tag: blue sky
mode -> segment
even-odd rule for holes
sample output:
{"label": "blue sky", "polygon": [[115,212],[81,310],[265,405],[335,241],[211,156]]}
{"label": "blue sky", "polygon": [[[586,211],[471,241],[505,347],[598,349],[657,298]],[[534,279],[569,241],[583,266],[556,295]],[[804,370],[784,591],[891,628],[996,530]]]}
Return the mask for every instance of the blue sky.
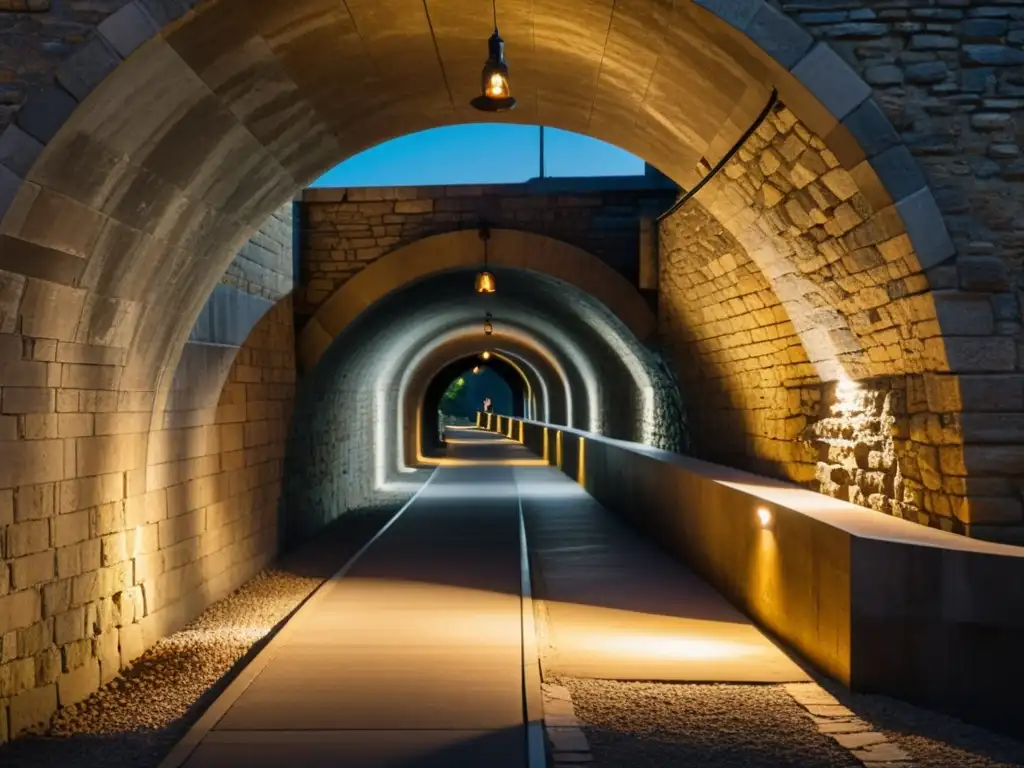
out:
{"label": "blue sky", "polygon": [[[535,177],[539,174],[539,128],[535,126],[509,125],[492,123],[451,126],[408,135],[377,146],[351,158],[327,173],[311,186],[332,187],[491,183],[515,183]],[[545,128],[545,176],[575,176],[639,175],[644,173],[644,161],[619,148],[575,133]]]}

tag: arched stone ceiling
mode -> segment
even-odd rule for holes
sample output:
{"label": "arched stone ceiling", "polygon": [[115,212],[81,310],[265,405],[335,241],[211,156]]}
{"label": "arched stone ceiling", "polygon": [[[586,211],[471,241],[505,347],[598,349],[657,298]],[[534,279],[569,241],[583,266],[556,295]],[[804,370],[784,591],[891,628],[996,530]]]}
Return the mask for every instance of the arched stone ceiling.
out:
{"label": "arched stone ceiling", "polygon": [[483,269],[485,264],[492,270],[528,270],[575,287],[605,306],[640,340],[646,340],[654,331],[657,321],[643,298],[629,282],[599,259],[578,248],[555,239],[523,231],[497,229],[491,231],[486,247],[476,230],[463,230],[427,237],[395,250],[364,268],[325,301],[302,331],[299,338],[300,366],[309,371],[333,339],[362,312],[386,295],[437,273],[452,270]]}

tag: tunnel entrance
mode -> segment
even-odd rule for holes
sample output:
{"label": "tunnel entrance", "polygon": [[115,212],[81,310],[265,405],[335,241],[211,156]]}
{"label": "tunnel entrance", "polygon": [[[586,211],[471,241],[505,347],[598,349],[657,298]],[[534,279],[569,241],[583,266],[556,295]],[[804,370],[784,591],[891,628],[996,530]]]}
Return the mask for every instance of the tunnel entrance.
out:
{"label": "tunnel entrance", "polygon": [[467,426],[474,423],[477,411],[482,410],[485,398],[490,400],[493,413],[513,414],[520,418],[526,416],[528,405],[528,383],[508,359],[493,354],[486,362],[477,355],[463,358],[446,365],[429,383],[423,396],[421,439],[421,453],[427,457],[439,455],[444,446],[443,435],[444,427],[450,425]]}

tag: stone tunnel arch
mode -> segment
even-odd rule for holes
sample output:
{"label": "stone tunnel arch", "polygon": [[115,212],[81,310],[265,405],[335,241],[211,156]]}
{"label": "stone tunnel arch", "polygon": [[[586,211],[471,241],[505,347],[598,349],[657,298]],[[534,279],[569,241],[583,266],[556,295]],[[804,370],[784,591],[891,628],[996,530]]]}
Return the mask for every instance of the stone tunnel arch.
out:
{"label": "stone tunnel arch", "polygon": [[299,334],[300,366],[310,371],[326,347],[358,315],[386,295],[434,274],[450,270],[482,269],[486,261],[491,268],[526,270],[551,277],[574,286],[604,305],[642,342],[655,333],[656,319],[640,293],[620,275],[599,259],[577,247],[553,238],[518,230],[493,229],[486,247],[476,230],[460,230],[422,238],[388,253],[359,272],[326,300]]}
{"label": "stone tunnel arch", "polygon": [[[926,177],[888,115],[895,113],[838,53],[766,0],[701,0],[609,6],[535,3],[530,12],[498,0],[499,23],[510,43],[522,107],[512,118],[591,134],[634,152],[688,188],[721,158],[776,87],[783,105],[728,168],[662,229],[677,285],[662,287],[689,363],[679,375],[706,388],[710,404],[742,413],[743,461],[916,520],[981,536],[1020,538],[1021,494],[1012,477],[1022,464],[1019,307],[1004,279],[968,281],[959,260],[986,253],[955,214],[944,220],[931,187],[936,178],[969,197],[938,171]],[[0,420],[0,513],[38,488],[59,489],[63,512],[74,513],[113,503],[152,524],[167,517],[188,484],[225,485],[230,503],[247,510],[252,487],[217,438],[201,438],[216,460],[199,465],[191,447],[168,453],[164,403],[181,349],[210,289],[249,232],[298,189],[339,160],[393,135],[466,120],[489,24],[468,1],[443,5],[387,0],[370,3],[274,2],[270,0],[135,0],[122,6],[55,72],[56,81],[28,99],[4,133],[0,187],[0,373],[6,412]],[[207,594],[212,575],[191,564],[188,575],[147,575],[138,589],[168,596],[145,622],[149,639],[181,624]],[[843,407],[872,422],[864,452],[845,443]],[[74,430],[51,418],[59,404],[84,417]],[[711,242],[678,235],[687,217],[701,223]],[[853,402],[839,402],[848,379],[865,382]],[[216,576],[219,590],[245,576],[238,570]],[[757,386],[759,371],[778,369],[769,387]],[[243,413],[250,433],[265,431],[260,419]],[[960,56],[969,65],[984,64],[966,47]],[[281,381],[239,382],[272,390]],[[390,34],[400,17],[408,38]],[[25,627],[36,621],[29,596]]]}

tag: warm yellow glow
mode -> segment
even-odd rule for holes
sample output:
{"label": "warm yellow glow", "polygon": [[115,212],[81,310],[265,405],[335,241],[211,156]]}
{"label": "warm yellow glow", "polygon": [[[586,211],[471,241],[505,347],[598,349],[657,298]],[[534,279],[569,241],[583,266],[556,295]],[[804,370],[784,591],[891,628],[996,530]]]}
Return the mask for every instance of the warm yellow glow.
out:
{"label": "warm yellow glow", "polygon": [[547,427],[543,427],[543,460],[545,464],[549,464],[549,458],[550,454],[549,449],[549,431]]}
{"label": "warm yellow glow", "polygon": [[473,374],[478,375],[481,371],[482,370],[480,366],[475,366],[472,370]]}
{"label": "warm yellow glow", "polygon": [[625,655],[637,655],[649,658],[688,660],[715,660],[739,658],[763,653],[762,649],[749,645],[712,638],[654,635],[616,635],[602,638],[594,638],[594,644],[609,652]]}
{"label": "warm yellow glow", "polygon": [[757,516],[759,523],[762,528],[769,528],[773,518],[771,511],[765,507],[760,507],[757,511]]}
{"label": "warm yellow glow", "polygon": [[578,484],[585,487],[586,483],[585,451],[586,445],[585,437],[579,437],[578,454],[577,480]]}
{"label": "warm yellow glow", "polygon": [[836,409],[841,412],[849,412],[857,409],[857,396],[861,390],[861,384],[844,376],[837,381],[836,390]]}
{"label": "warm yellow glow", "polygon": [[490,98],[504,98],[507,94],[507,84],[504,77],[499,73],[493,73],[488,82],[486,93]]}
{"label": "warm yellow glow", "polygon": [[563,466],[563,433],[560,431],[556,431],[556,467],[561,470]]}
{"label": "warm yellow glow", "polygon": [[490,272],[482,271],[476,275],[476,292],[481,293],[494,293],[496,290],[496,282],[494,276]]}
{"label": "warm yellow glow", "polygon": [[518,442],[523,445],[524,441],[524,422],[520,421],[519,424],[519,431]]}
{"label": "warm yellow glow", "polygon": [[482,417],[480,412],[478,411],[476,414],[476,426],[478,429],[481,425],[481,419]]}
{"label": "warm yellow glow", "polygon": [[484,351],[481,355],[482,360],[487,360],[491,357],[491,353],[488,351]]}
{"label": "warm yellow glow", "polygon": [[546,466],[546,462],[541,459],[474,459],[440,458],[425,457],[422,461],[425,466],[503,466],[536,467]]}

